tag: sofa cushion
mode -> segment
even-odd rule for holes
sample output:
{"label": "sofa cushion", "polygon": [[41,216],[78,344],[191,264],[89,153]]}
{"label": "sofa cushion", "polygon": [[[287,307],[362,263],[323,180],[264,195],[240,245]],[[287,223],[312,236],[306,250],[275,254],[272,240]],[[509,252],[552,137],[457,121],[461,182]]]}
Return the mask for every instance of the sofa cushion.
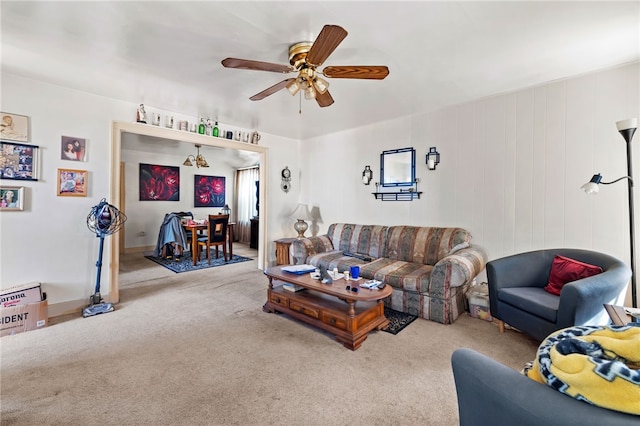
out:
{"label": "sofa cushion", "polygon": [[521,310],[528,312],[553,323],[556,323],[557,311],[559,307],[560,297],[550,294],[540,287],[512,287],[510,288],[504,288],[500,289],[497,296],[500,301],[504,302],[516,307]]}
{"label": "sofa cushion", "polygon": [[[383,282],[395,288],[410,292],[424,293],[429,292],[429,286],[431,274],[434,266],[411,262],[399,261],[386,258],[381,258],[361,266],[361,276],[366,278],[370,277]],[[435,294],[431,294],[432,297],[442,297],[442,295]]]}
{"label": "sofa cushion", "polygon": [[427,265],[435,265],[440,259],[461,249],[469,246],[471,239],[471,234],[464,229],[458,228],[420,227],[408,226],[394,226],[389,228],[385,256],[390,259],[408,262],[414,262]]}
{"label": "sofa cushion", "polygon": [[370,225],[362,225],[338,223],[329,225],[327,233],[333,245],[333,249],[345,252],[368,255],[373,258],[378,258],[383,257],[388,230],[388,226]]}
{"label": "sofa cushion", "polygon": [[553,260],[548,284],[543,288],[550,293],[559,296],[563,286],[567,283],[575,281],[595,275],[603,272],[602,267],[593,265],[563,256],[556,255]]}
{"label": "sofa cushion", "polygon": [[[350,268],[350,266],[359,265],[362,267],[366,262],[360,259],[349,256],[345,256],[342,251],[332,250],[334,251],[322,252],[314,255],[307,258],[307,263],[317,267],[323,267],[330,271],[335,267],[341,272]],[[364,278],[371,278],[362,275],[362,270],[360,275]]]}

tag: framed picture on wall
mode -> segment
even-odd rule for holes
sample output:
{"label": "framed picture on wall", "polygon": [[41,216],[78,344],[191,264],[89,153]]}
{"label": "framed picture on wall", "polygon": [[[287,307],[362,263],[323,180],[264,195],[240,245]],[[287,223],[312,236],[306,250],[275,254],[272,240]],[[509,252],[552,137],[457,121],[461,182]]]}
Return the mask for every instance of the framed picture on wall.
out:
{"label": "framed picture on wall", "polygon": [[194,207],[224,207],[225,203],[225,194],[226,188],[225,181],[225,177],[213,176],[194,175]]}
{"label": "framed picture on wall", "polygon": [[38,161],[37,163],[38,146],[0,141],[0,179],[25,180],[37,180]]}
{"label": "framed picture on wall", "polygon": [[22,211],[24,208],[24,187],[0,186],[0,210],[5,211],[12,211],[10,210]]}
{"label": "framed picture on wall", "polygon": [[86,153],[86,139],[66,136],[61,136],[61,160],[79,161],[84,162]]}
{"label": "framed picture on wall", "polygon": [[140,163],[139,168],[139,201],[180,201],[180,171],[179,167],[173,166],[167,166],[147,164]]}
{"label": "framed picture on wall", "polygon": [[57,170],[57,196],[70,196],[85,197],[87,196],[88,176],[88,172],[85,170],[63,169],[61,168]]}
{"label": "framed picture on wall", "polygon": [[25,142],[29,142],[29,117],[27,116],[12,113],[0,112],[0,138],[8,141]]}

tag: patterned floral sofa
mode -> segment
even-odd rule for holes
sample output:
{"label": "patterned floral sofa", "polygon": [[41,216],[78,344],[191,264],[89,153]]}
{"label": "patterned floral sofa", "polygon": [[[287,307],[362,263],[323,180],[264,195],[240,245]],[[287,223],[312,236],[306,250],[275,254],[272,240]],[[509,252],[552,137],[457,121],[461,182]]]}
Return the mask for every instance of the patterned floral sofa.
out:
{"label": "patterned floral sofa", "polygon": [[465,309],[466,291],[475,278],[484,268],[487,261],[487,254],[481,247],[471,244],[471,234],[462,228],[363,225],[338,223],[330,225],[325,235],[294,240],[290,248],[290,256],[294,264],[309,264],[331,270],[336,266],[341,272],[353,265],[360,265],[362,278],[380,280],[393,287],[392,296],[384,302],[390,308],[446,324],[452,323]]}

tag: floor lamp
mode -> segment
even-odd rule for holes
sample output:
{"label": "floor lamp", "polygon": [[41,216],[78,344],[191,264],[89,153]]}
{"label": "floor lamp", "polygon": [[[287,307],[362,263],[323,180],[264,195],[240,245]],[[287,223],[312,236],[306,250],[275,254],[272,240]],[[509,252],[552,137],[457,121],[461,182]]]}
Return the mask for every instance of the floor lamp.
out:
{"label": "floor lamp", "polygon": [[630,237],[630,256],[632,276],[631,279],[631,287],[632,307],[637,308],[636,280],[635,267],[635,241],[634,218],[633,178],[632,171],[631,141],[638,125],[638,119],[634,118],[616,122],[617,129],[626,141],[627,147],[627,175],[610,182],[602,182],[602,177],[600,174],[594,175],[588,183],[582,186],[583,190],[588,193],[598,193],[598,184],[611,184],[626,179],[628,184],[628,193]]}

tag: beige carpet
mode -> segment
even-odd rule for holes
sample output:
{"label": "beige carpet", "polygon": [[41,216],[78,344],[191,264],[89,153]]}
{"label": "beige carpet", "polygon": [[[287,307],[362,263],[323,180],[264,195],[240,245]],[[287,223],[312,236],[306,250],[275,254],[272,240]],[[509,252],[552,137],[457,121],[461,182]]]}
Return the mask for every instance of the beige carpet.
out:
{"label": "beige carpet", "polygon": [[496,325],[464,315],[451,326],[418,319],[397,335],[374,331],[357,351],[349,351],[327,334],[282,315],[263,313],[267,281],[255,261],[180,274],[173,273],[138,255],[123,256],[121,302],[114,312],[89,318],[78,315],[54,319],[48,328],[1,338],[1,425],[414,425],[454,425],[458,423],[456,394],[450,364],[451,353],[458,347],[471,347],[517,370],[535,355],[536,342],[511,330],[500,336]]}

